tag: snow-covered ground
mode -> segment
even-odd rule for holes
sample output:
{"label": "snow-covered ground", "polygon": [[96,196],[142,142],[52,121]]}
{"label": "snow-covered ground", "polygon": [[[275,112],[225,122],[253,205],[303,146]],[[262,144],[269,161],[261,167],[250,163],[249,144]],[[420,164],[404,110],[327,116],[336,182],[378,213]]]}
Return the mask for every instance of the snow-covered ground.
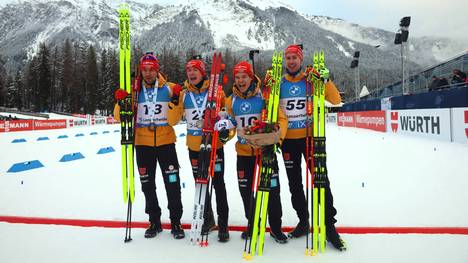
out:
{"label": "snow-covered ground", "polygon": [[[327,132],[327,148],[329,175],[337,211],[337,227],[468,227],[468,190],[468,145],[397,136],[358,129],[329,126]],[[119,125],[104,125],[70,129],[26,132],[0,133],[0,216],[16,216],[125,221],[126,210],[121,191],[120,154]],[[133,242],[123,244],[124,228],[91,228],[45,225],[32,225],[0,223],[0,262],[121,262],[132,260],[139,262],[153,258],[159,262],[178,262],[190,260],[194,262],[222,260],[226,262],[242,262],[243,243],[238,232],[232,232],[231,242],[224,244],[216,242],[215,232],[210,238],[209,248],[191,247],[188,240],[173,240],[167,231],[153,240],[143,239],[144,229],[137,228],[132,231]],[[468,262],[468,235],[456,235],[374,234],[370,235],[342,234],[350,249],[342,254],[332,248],[310,260],[303,255],[305,239],[293,240],[286,245],[278,245],[267,236],[264,256],[254,258],[260,262],[317,260],[321,262],[441,262]],[[226,145],[226,180],[231,225],[246,225],[236,180],[234,143]],[[184,137],[178,137],[177,148],[181,169],[182,195],[184,207],[183,223],[190,223],[194,185]],[[285,171],[280,157],[280,174],[284,226],[294,226],[298,221],[291,204]],[[139,188],[139,179],[136,178],[136,199],[133,212],[133,221],[146,221],[143,196]],[[17,173],[6,173],[12,164],[38,159],[45,167]],[[158,170],[157,182],[159,202],[163,210],[162,221],[168,222],[167,200],[161,177]],[[58,162],[64,154],[81,152],[85,158],[70,162]],[[99,148],[113,147],[115,152],[98,155]],[[176,134],[185,133],[184,126],[180,125],[176,127]],[[25,143],[11,143],[14,139],[25,138]],[[51,140],[35,141],[45,135]],[[59,135],[68,135],[68,138],[58,139]],[[81,132],[84,136],[74,137]]]}

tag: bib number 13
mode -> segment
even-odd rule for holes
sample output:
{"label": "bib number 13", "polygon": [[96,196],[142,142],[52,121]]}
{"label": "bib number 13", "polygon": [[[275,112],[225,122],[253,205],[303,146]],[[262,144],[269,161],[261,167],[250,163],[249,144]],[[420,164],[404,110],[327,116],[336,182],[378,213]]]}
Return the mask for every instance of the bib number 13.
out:
{"label": "bib number 13", "polygon": [[[156,115],[161,113],[162,111],[162,105],[160,104],[155,104],[154,107],[154,114],[156,114]],[[148,105],[143,105],[145,109],[145,115],[148,115],[149,113],[149,109]]]}

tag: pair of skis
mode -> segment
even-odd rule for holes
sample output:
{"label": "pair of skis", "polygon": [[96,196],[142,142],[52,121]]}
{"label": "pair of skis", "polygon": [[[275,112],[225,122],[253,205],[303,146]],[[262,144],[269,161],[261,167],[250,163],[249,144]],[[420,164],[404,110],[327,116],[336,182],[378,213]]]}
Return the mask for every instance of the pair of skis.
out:
{"label": "pair of skis", "polygon": [[[257,154],[256,166],[260,167],[254,171],[255,178],[252,183],[252,193],[250,205],[249,222],[248,228],[251,232],[250,238],[247,238],[244,248],[244,259],[251,259],[254,254],[263,255],[263,250],[268,208],[269,195],[271,184],[271,177],[273,173],[273,165],[275,160],[276,146],[263,148],[261,155]],[[268,103],[267,107],[262,113],[262,121],[269,123],[276,123],[278,118],[278,109],[279,103],[280,87],[282,76],[282,69],[283,53],[275,51],[272,58],[272,69],[270,73],[273,81],[269,91],[267,90],[263,91],[265,103]],[[252,207],[255,202],[255,208],[253,216],[252,214]],[[258,161],[261,157],[261,163]]]}
{"label": "pair of skis", "polygon": [[120,108],[121,130],[121,144],[123,193],[124,203],[128,203],[126,225],[125,242],[131,241],[131,220],[132,206],[135,194],[134,189],[134,106],[132,100],[132,93],[130,71],[131,54],[130,31],[130,15],[128,5],[122,4],[119,9],[119,55],[120,69],[119,74],[120,78],[119,83],[120,88],[126,91],[129,95],[123,100],[119,102]]}
{"label": "pair of skis", "polygon": [[190,243],[202,246],[208,246],[208,233],[202,233],[202,226],[207,213],[207,197],[211,198],[212,187],[210,187],[210,193],[207,192],[211,183],[211,179],[214,175],[218,136],[218,132],[214,128],[220,110],[222,86],[220,81],[224,71],[224,64],[222,64],[222,57],[221,53],[215,53],[213,56],[210,78],[210,84],[208,89],[206,109],[204,115],[204,121],[202,131],[202,139],[200,147],[198,162],[198,170],[197,177],[195,181],[195,198],[190,236]]}
{"label": "pair of skis", "polygon": [[[312,219],[311,217],[312,233],[307,233],[306,242],[306,255],[316,255],[319,251],[325,253],[326,243],[325,206],[325,189],[327,186],[326,149],[325,142],[326,142],[325,131],[325,84],[327,80],[320,78],[307,76],[306,106],[306,161],[306,180],[307,204],[309,204],[309,193],[312,192]],[[325,68],[324,55],[324,51],[313,53],[313,68],[318,72]],[[313,121],[313,131],[312,138],[310,133],[311,117]],[[309,175],[312,170],[312,176]],[[309,240],[310,234],[312,235]]]}

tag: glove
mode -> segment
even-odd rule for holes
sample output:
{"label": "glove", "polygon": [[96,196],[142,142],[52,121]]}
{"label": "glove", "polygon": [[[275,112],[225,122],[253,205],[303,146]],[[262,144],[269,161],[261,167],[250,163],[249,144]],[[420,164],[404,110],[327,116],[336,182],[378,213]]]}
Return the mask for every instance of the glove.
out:
{"label": "glove", "polygon": [[318,71],[313,68],[313,67],[310,66],[306,68],[305,75],[308,81],[316,80],[320,79],[323,81],[328,80],[329,76],[329,72],[328,68],[325,67],[321,69]]}
{"label": "glove", "polygon": [[305,75],[308,81],[310,82],[314,80],[317,80],[321,78],[320,73],[313,68],[312,66],[308,66],[305,71]]}
{"label": "glove", "polygon": [[114,98],[118,101],[120,101],[124,99],[129,95],[126,90],[122,89],[117,89],[114,93]]}
{"label": "glove", "polygon": [[272,74],[272,70],[267,70],[267,72],[265,76],[264,82],[264,86],[266,89],[270,89],[274,86],[275,82],[275,81],[272,75],[270,74]]}
{"label": "glove", "polygon": [[229,130],[235,128],[235,125],[229,116],[226,111],[221,111],[218,113],[219,119],[215,125],[215,130],[219,131],[218,132],[218,135],[221,142],[226,143],[229,139]]}
{"label": "glove", "polygon": [[232,122],[231,120],[227,119],[222,119],[218,121],[217,121],[215,125],[215,130],[219,131],[220,133],[223,130],[229,130],[235,128],[235,126]]}
{"label": "glove", "polygon": [[320,72],[321,79],[324,80],[324,81],[329,79],[329,69],[325,67],[321,69],[320,68],[319,74]]}
{"label": "glove", "polygon": [[171,100],[171,101],[174,105],[178,105],[179,101],[180,92],[181,92],[183,88],[182,87],[181,85],[177,84],[173,86],[172,90],[173,94]]}
{"label": "glove", "polygon": [[223,129],[218,132],[218,136],[221,142],[223,142],[225,144],[229,139],[229,130],[227,129]]}

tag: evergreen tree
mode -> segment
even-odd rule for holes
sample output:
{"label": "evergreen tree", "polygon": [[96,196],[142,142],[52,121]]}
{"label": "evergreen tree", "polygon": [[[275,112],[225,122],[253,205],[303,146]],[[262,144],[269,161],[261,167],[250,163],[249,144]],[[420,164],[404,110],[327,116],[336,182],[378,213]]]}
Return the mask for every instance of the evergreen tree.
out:
{"label": "evergreen tree", "polygon": [[5,106],[6,99],[5,101],[6,95],[6,90],[5,86],[6,86],[4,78],[5,78],[1,73],[0,76],[0,106]]}
{"label": "evergreen tree", "polygon": [[109,57],[108,59],[109,65],[109,88],[111,93],[109,97],[107,108],[111,110],[111,112],[114,106],[113,92],[118,88],[119,88],[119,65],[118,54],[115,50],[111,50],[113,51],[108,53]]}
{"label": "evergreen tree", "polygon": [[6,102],[5,97],[6,99],[6,80],[7,76],[6,75],[6,71],[4,67],[5,62],[4,61],[0,55],[0,106],[5,106]]}
{"label": "evergreen tree", "polygon": [[74,66],[73,57],[73,51],[72,46],[69,39],[66,39],[64,43],[62,48],[61,65],[62,69],[61,70],[59,85],[60,95],[61,93],[60,99],[61,97],[60,104],[61,104],[60,111],[65,112],[69,112],[71,108],[71,94],[70,92],[72,87],[73,79]]}
{"label": "evergreen tree", "polygon": [[59,99],[61,94],[60,93],[58,88],[58,84],[59,60],[58,58],[59,54],[58,48],[59,47],[55,46],[54,51],[51,58],[52,59],[51,64],[51,110],[58,110]]}
{"label": "evergreen tree", "polygon": [[41,43],[39,48],[38,59],[38,89],[35,89],[34,93],[36,97],[35,111],[50,111],[50,95],[51,77],[51,73],[49,61],[49,51],[45,43]]}
{"label": "evergreen tree", "polygon": [[14,82],[15,89],[17,92],[17,96],[15,102],[14,100],[15,107],[21,110],[23,109],[23,105],[24,91],[23,83],[22,78],[23,80],[22,72],[18,70],[15,77]]}
{"label": "evergreen tree", "polygon": [[99,79],[97,63],[96,53],[92,44],[87,50],[86,61],[86,90],[85,113],[90,114],[95,114],[97,107],[97,96],[99,84]]}
{"label": "evergreen tree", "polygon": [[18,71],[17,73],[14,80],[10,74],[7,79],[7,93],[6,100],[7,98],[6,106],[10,108],[15,108],[19,109],[21,108],[20,101],[21,103],[20,95],[20,91],[18,86],[16,83],[18,76],[21,77]]}
{"label": "evergreen tree", "polygon": [[36,94],[35,96],[35,91],[39,89],[38,86],[38,60],[35,56],[28,64],[26,68],[26,72],[23,78],[25,84],[24,95],[24,100],[23,98],[25,108],[29,110],[35,110],[37,101],[35,100]]}

